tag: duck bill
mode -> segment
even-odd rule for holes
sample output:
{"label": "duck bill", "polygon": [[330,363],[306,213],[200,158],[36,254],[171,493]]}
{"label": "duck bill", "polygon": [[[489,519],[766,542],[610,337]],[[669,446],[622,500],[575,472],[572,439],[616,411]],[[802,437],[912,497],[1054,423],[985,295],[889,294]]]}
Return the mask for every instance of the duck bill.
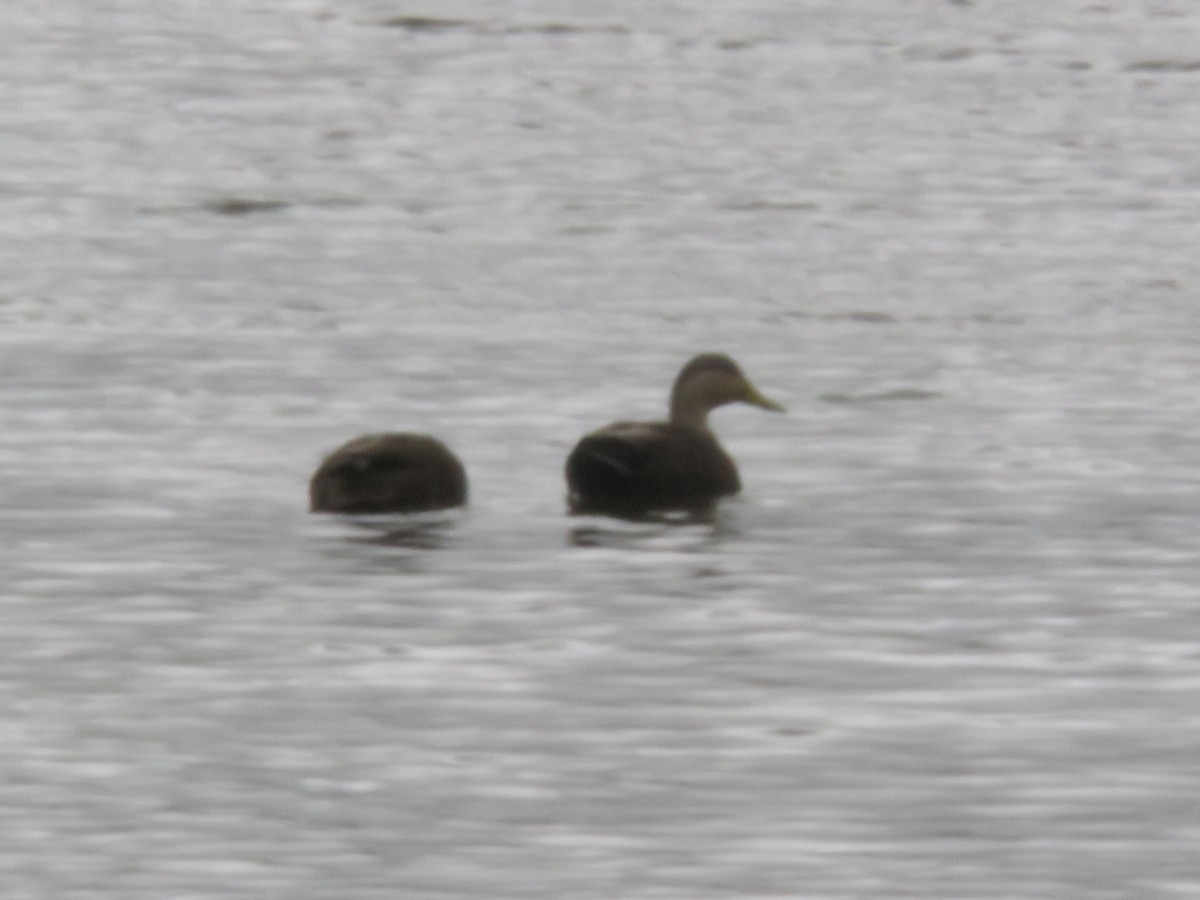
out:
{"label": "duck bill", "polygon": [[752,385],[748,383],[744,402],[766,410],[777,412],[786,412],[786,408],[782,405],[770,399],[761,393]]}

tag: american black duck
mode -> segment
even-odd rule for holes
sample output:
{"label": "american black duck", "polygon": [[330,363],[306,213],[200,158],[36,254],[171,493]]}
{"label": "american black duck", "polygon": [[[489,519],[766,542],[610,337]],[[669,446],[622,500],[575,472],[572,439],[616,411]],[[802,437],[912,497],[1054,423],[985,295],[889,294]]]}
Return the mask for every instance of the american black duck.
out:
{"label": "american black duck", "polygon": [[662,510],[694,510],[708,508],[720,497],[737,493],[741,486],[737,468],[709,428],[706,420],[711,410],[726,403],[741,402],[782,413],[785,408],[760,393],[731,358],[723,354],[705,353],[690,360],[678,374],[670,396],[670,420],[665,422],[616,422],[583,436],[565,462],[569,492],[568,501],[572,511],[636,515]]}
{"label": "american black duck", "polygon": [[462,463],[441,441],[430,436],[411,433],[384,433],[363,435],[348,442],[326,457],[312,477],[309,486],[311,511],[351,514],[378,513],[403,513],[436,510],[463,505],[467,498],[466,474]]}

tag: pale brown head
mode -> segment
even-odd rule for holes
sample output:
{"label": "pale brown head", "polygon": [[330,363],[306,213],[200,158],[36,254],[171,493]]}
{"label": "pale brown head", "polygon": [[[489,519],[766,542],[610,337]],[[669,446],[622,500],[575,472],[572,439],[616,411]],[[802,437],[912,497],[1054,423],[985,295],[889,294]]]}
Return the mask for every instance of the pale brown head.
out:
{"label": "pale brown head", "polygon": [[670,398],[670,421],[674,424],[703,429],[707,427],[707,415],[713,408],[730,403],[741,402],[772,411],[783,412],[785,408],[762,394],[745,376],[738,365],[725,354],[705,353],[695,357],[686,364],[677,376]]}

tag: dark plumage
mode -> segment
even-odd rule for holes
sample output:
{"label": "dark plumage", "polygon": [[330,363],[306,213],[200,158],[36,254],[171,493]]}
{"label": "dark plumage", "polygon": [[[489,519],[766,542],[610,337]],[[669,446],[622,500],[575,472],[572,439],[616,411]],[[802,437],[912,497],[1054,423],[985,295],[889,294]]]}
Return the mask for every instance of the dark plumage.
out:
{"label": "dark plumage", "polygon": [[697,509],[711,505],[720,497],[736,493],[742,488],[736,466],[708,427],[707,416],[712,409],[727,403],[742,402],[779,412],[784,408],[761,394],[728,356],[709,353],[695,357],[680,371],[671,393],[669,422],[616,422],[584,436],[569,455],[566,466],[570,508],[576,512],[601,512],[632,516],[658,510]]}
{"label": "dark plumage", "polygon": [[324,459],[309,483],[310,508],[314,512],[350,513],[404,513],[443,509],[463,505],[467,497],[466,475],[462,463],[442,442],[430,436],[410,433],[366,434],[350,441]]}

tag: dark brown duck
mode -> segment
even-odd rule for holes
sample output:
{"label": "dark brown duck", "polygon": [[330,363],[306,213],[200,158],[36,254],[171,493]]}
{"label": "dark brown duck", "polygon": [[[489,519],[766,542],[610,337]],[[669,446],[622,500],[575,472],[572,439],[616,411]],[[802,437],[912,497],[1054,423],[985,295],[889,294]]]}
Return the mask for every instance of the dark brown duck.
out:
{"label": "dark brown duck", "polygon": [[616,422],[582,437],[565,462],[570,506],[573,512],[598,512],[632,515],[661,510],[702,509],[721,497],[739,492],[741,484],[736,466],[707,425],[708,414],[716,407],[738,401],[776,412],[785,408],[761,394],[729,356],[708,352],[695,357],[684,366],[675,380],[670,399],[670,420],[665,422]]}
{"label": "dark brown duck", "polygon": [[463,505],[467,498],[467,485],[464,467],[457,457],[440,441],[428,435],[408,433],[365,434],[348,442],[326,457],[312,477],[309,486],[311,511],[353,514],[376,513],[404,513],[437,510]]}

